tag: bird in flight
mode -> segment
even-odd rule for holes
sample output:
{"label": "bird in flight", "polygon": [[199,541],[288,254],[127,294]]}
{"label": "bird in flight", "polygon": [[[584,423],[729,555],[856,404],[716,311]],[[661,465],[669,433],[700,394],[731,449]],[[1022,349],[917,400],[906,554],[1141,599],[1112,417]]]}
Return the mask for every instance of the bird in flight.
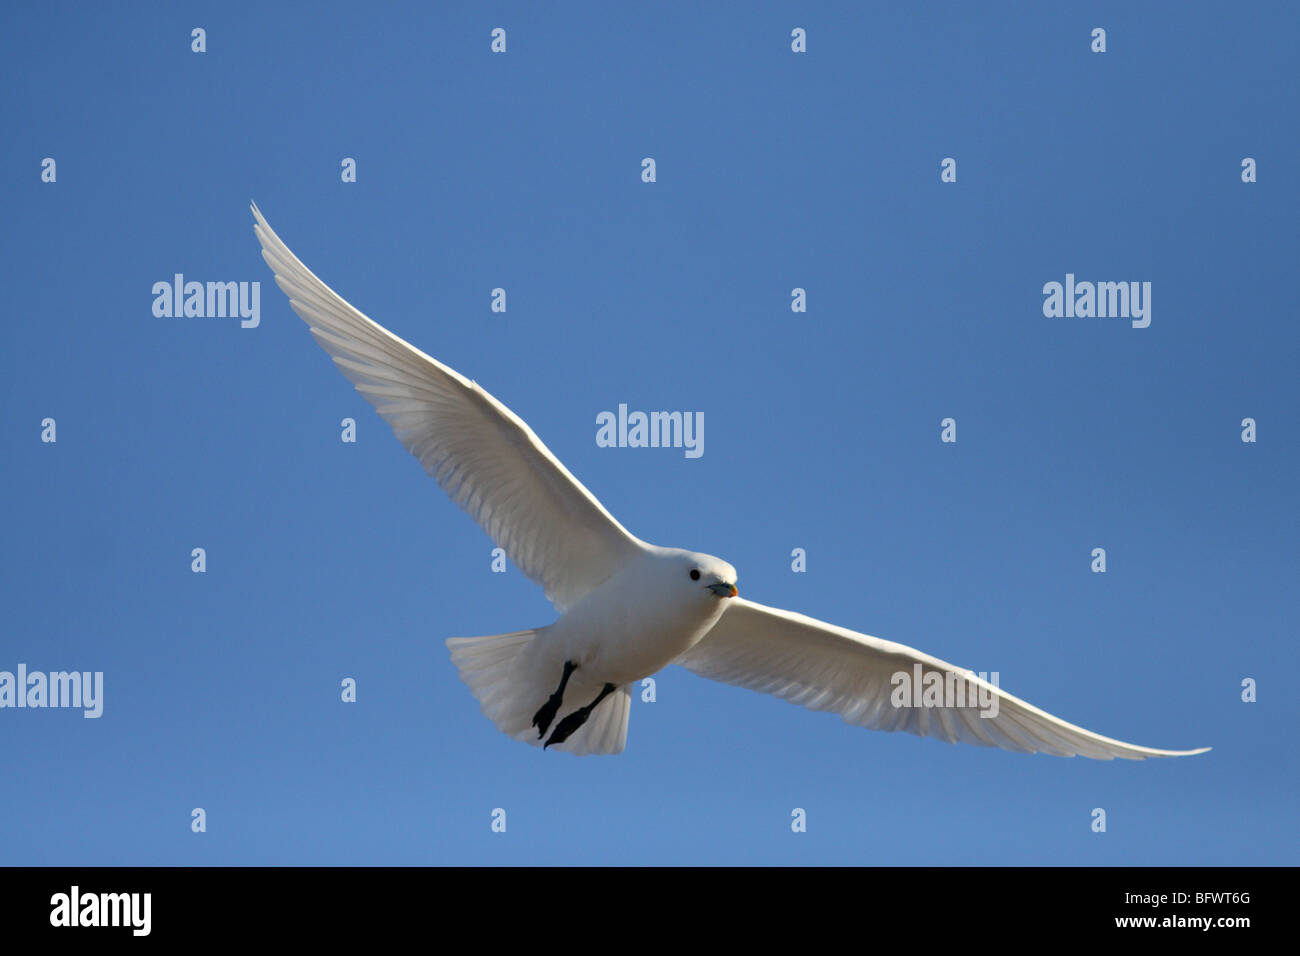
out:
{"label": "bird in flight", "polygon": [[[738,597],[736,568],[711,555],[648,544],[627,531],[545,446],[525,422],[473,381],[427,355],[359,312],[318,278],[284,245],[254,204],[255,234],[278,284],[321,346],[449,497],[470,515],[528,577],[542,587],[560,616],[550,625],[498,635],[447,639],[452,660],[485,714],[499,730],[515,739],[580,755],[621,753],[626,742],[632,684],[675,663],[704,677],[757,690],[815,710],[835,712],[852,725],[1032,753],[1111,759],[1181,756],[1209,750],[1170,751],[1134,745],[1086,731],[1006,693],[973,673],[906,646]],[[896,693],[903,674],[961,693],[926,697]]]}

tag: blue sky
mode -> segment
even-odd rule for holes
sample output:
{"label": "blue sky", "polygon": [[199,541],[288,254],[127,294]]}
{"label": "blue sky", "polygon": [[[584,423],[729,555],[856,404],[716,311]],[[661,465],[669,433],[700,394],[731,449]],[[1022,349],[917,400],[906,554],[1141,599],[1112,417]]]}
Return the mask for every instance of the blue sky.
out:
{"label": "blue sky", "polygon": [[[1296,864],[1297,406],[1297,9],[1289,4],[908,5],[490,4],[8,4],[0,14],[7,317],[0,325],[2,508],[0,669],[104,671],[104,713],[0,709],[0,862],[34,864],[670,863],[1005,864]],[[1000,675],[1004,689],[1097,732],[1153,747],[1214,747],[1203,757],[1134,763],[1026,756],[879,733],[671,668],[658,676],[655,703],[634,699],[627,751],[614,759],[543,753],[497,733],[457,677],[442,640],[549,624],[553,610],[520,571],[490,572],[491,541],[447,500],[312,341],[260,260],[250,199],[312,270],[380,323],[482,384],[520,415],[627,528],[648,541],[711,552],[739,568],[741,593]],[[153,316],[151,286],[173,277],[261,283],[261,323]],[[618,408],[703,411],[706,450],[597,448],[595,418]],[[1152,321],[1044,317],[1042,287],[1066,277],[1152,283]],[[342,418],[357,419],[358,443],[339,441]],[[790,52],[792,28],[807,29],[808,53]],[[489,52],[492,28],[507,30],[507,53]],[[339,701],[344,676],[358,681],[357,703]],[[792,288],[807,289],[807,313],[790,311]],[[957,420],[957,443],[940,442],[942,418]],[[1107,549],[1107,573],[1089,571],[1094,547]],[[791,572],[791,549],[807,549],[807,573]],[[357,160],[357,182],[340,182],[342,158]],[[191,52],[191,28],[207,30],[207,52]],[[1241,182],[1242,158],[1257,160],[1258,182]],[[190,832],[192,808],[205,808],[207,833]],[[494,287],[508,290],[505,314],[489,310]],[[190,572],[192,548],[206,549],[207,572]],[[1242,679],[1258,681],[1258,702],[1241,702]],[[1104,55],[1088,49],[1096,26],[1108,31]],[[939,181],[944,157],[957,160],[957,182]],[[1244,417],[1257,420],[1257,443],[1240,441]],[[790,831],[794,807],[807,810],[807,833]],[[656,159],[657,182],[641,182],[642,158]]]}

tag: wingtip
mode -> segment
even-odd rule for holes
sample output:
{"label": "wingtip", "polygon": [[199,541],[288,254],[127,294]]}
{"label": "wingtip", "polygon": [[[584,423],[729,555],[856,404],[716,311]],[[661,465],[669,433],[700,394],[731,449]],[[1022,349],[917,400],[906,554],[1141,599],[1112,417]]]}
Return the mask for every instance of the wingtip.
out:
{"label": "wingtip", "polygon": [[1203,747],[1182,751],[1167,751],[1161,756],[1193,756],[1208,752],[1213,748],[1207,747]]}

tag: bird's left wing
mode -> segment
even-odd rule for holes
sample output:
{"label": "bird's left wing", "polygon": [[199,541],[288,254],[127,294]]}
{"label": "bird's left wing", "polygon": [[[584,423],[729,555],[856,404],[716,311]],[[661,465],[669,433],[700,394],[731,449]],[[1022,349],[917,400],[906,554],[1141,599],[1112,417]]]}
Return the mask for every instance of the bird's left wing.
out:
{"label": "bird's left wing", "polygon": [[480,386],[401,339],[359,312],[318,278],[281,241],[254,204],[255,230],[265,258],[291,305],[343,373],[380,414],[443,490],[463,508],[562,611],[602,581],[642,546],[561,463],[522,420]]}
{"label": "bird's left wing", "polygon": [[[1173,751],[1143,747],[1104,737],[1055,717],[1003,691],[972,673],[909,647],[840,628],[803,615],[733,598],[712,631],[675,662],[704,677],[774,695],[810,709],[839,713],[847,723],[885,731],[899,731],[1015,751],[1101,759],[1181,756],[1209,750]],[[918,673],[924,683],[942,682],[947,696],[938,697],[938,706],[920,706],[911,689]]]}

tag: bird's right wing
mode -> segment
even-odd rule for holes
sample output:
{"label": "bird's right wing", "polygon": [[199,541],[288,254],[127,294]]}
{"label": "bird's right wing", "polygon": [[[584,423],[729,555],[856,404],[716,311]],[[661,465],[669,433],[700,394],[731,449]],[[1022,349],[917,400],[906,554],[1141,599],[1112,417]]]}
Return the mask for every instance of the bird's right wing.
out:
{"label": "bird's right wing", "polygon": [[[1015,751],[1101,759],[1182,756],[1209,750],[1173,751],[1148,748],[1105,737],[1069,723],[1007,693],[972,673],[902,644],[871,637],[798,614],[733,598],[711,631],[675,662],[702,676],[773,695],[813,710],[836,712],[851,724],[886,731],[899,731]],[[935,705],[919,706],[911,691],[919,674],[922,687],[928,681],[942,681],[963,696],[936,697]],[[894,693],[906,685],[908,693]]]}
{"label": "bird's right wing", "polygon": [[417,349],[359,312],[316,277],[282,242],[254,204],[255,230],[265,258],[291,305],[343,373],[389,424],[398,438],[457,505],[461,506],[562,611],[598,584],[642,546],[541,442],[528,425],[480,386]]}

